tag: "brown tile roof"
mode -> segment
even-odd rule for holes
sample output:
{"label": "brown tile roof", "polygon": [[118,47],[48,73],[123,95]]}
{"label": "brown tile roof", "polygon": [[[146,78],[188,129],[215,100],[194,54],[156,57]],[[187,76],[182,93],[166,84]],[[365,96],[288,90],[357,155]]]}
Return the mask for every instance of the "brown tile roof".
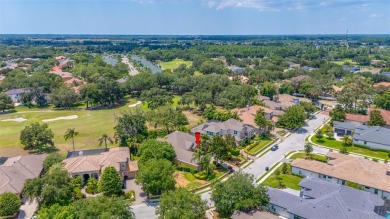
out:
{"label": "brown tile roof", "polygon": [[390,86],[390,82],[379,82],[381,83],[376,83],[373,85],[374,87],[383,86],[387,87]]}
{"label": "brown tile roof", "polygon": [[387,125],[390,125],[390,111],[382,109],[378,109],[370,108],[369,110],[369,114],[372,110],[378,110],[382,113],[381,114]]}
{"label": "brown tile roof", "polygon": [[23,191],[24,183],[27,179],[31,179],[39,176],[43,168],[42,164],[47,155],[45,153],[40,155],[28,155],[9,158],[0,166],[0,194],[6,192],[10,192],[19,194]]}
{"label": "brown tile roof", "polygon": [[270,109],[262,106],[254,105],[253,106],[242,108],[237,108],[232,110],[233,112],[237,112],[238,115],[241,121],[245,124],[247,124],[257,127],[257,126],[254,121],[256,114],[259,109],[261,109],[265,112],[263,113],[269,114],[273,112],[274,111]]}
{"label": "brown tile roof", "polygon": [[332,85],[332,88],[337,92],[341,92],[342,91],[344,87],[342,86],[340,86]]}
{"label": "brown tile roof", "polygon": [[109,151],[105,152],[95,155],[91,155],[71,157],[64,160],[63,164],[65,168],[68,172],[73,174],[77,173],[90,172],[99,172],[104,170],[107,166],[113,166],[118,172],[120,169],[119,162],[126,162],[130,157],[129,148],[125,147],[118,147],[116,148],[110,148]]}
{"label": "brown tile roof", "polygon": [[366,186],[379,189],[385,191],[390,192],[390,176],[385,173],[390,170],[390,165],[383,163],[376,162],[366,159],[358,157],[351,156],[333,152],[330,152],[326,155],[331,159],[326,163],[321,162],[313,160],[297,159],[290,164],[295,167],[314,172],[337,178],[348,181],[357,183]]}
{"label": "brown tile roof", "polygon": [[350,114],[349,114],[347,112],[346,116],[346,120],[359,122],[364,123],[369,121],[369,116],[367,115]]}

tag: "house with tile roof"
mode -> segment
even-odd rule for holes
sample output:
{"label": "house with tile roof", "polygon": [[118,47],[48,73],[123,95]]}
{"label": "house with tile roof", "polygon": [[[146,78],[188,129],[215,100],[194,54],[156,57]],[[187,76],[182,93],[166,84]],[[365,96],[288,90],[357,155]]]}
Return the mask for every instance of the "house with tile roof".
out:
{"label": "house with tile roof", "polygon": [[259,134],[259,129],[249,124],[246,124],[234,119],[229,119],[223,122],[215,120],[211,120],[201,124],[195,127],[190,130],[190,134],[193,135],[198,132],[203,135],[205,134],[211,136],[225,136],[229,134],[235,138],[237,144],[240,144],[244,140],[248,138],[252,138],[255,134]]}
{"label": "house with tile roof", "polygon": [[30,91],[29,89],[21,88],[17,89],[12,89],[5,92],[10,98],[11,96],[12,101],[15,103],[20,103],[21,101],[22,95],[25,93],[29,93]]}
{"label": "house with tile roof", "polygon": [[369,116],[367,115],[354,114],[346,113],[345,123],[346,122],[351,123],[357,125],[367,125],[367,124],[369,120]]}
{"label": "house with tile roof", "polygon": [[376,207],[384,205],[384,201],[380,196],[363,191],[337,184],[330,183],[324,180],[312,178],[304,178],[299,184],[301,188],[299,196],[288,193],[284,191],[272,188],[268,188],[268,195],[271,198],[267,209],[285,218],[296,219],[300,218],[311,219],[327,219],[331,218],[344,219],[384,219],[384,217],[375,211]]}
{"label": "house with tile roof", "polygon": [[[257,113],[260,109],[263,110],[265,118],[268,120],[271,120],[273,116],[273,110],[270,109],[266,107],[255,105],[251,106],[248,106],[244,108],[237,108],[232,110],[232,112],[236,112],[238,115],[238,116],[243,123],[251,125],[257,128],[258,128],[254,120],[256,116]],[[264,132],[264,130],[260,130],[263,132]]]}
{"label": "house with tile roof", "polygon": [[3,158],[0,165],[0,194],[7,192],[15,193],[20,195],[22,193],[25,181],[29,179],[35,178],[41,175],[43,168],[43,162],[47,155],[45,154],[41,154],[39,155],[30,155],[20,156],[8,158]]}
{"label": "house with tile roof", "polygon": [[130,178],[134,178],[136,173],[138,170],[138,166],[136,161],[130,161],[130,152],[128,147],[119,147],[115,148],[111,148],[106,151],[105,149],[85,150],[69,152],[66,159],[63,161],[63,165],[70,175],[72,177],[81,176],[85,182],[92,177],[99,179],[102,173],[106,167],[111,166],[115,168],[121,176],[122,180]]}
{"label": "house with tile roof", "polygon": [[364,158],[351,156],[333,152],[329,152],[327,155],[328,159],[327,163],[312,160],[296,159],[291,163],[293,173],[305,176],[311,178],[320,178],[329,182],[343,185],[349,182],[353,182],[362,186],[365,191],[390,199],[390,165],[384,163],[372,161]]}

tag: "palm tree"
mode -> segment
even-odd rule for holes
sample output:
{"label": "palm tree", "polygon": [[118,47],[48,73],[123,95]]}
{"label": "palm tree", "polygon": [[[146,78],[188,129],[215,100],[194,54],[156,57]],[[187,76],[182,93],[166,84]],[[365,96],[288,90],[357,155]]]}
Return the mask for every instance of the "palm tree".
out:
{"label": "palm tree", "polygon": [[100,147],[103,143],[104,142],[106,150],[107,152],[107,141],[109,141],[112,145],[114,141],[113,140],[108,134],[104,133],[98,140],[99,142]]}
{"label": "palm tree", "polygon": [[65,133],[64,137],[65,141],[66,141],[71,138],[72,138],[73,151],[75,151],[74,141],[74,137],[78,135],[79,133],[75,131],[75,128],[69,128]]}
{"label": "palm tree", "polygon": [[352,137],[348,135],[344,135],[344,137],[343,135],[341,139],[343,143],[343,145],[348,146],[352,145],[353,141]]}

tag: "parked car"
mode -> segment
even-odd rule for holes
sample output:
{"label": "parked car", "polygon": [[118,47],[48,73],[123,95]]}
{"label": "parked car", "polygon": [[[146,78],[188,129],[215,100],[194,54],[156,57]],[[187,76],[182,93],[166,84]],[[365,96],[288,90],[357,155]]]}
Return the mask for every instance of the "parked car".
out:
{"label": "parked car", "polygon": [[222,163],[222,166],[230,171],[233,171],[233,168],[229,165],[225,163]]}
{"label": "parked car", "polygon": [[278,145],[273,145],[275,146],[271,147],[271,151],[275,151],[278,150],[279,146],[278,148]]}
{"label": "parked car", "polygon": [[268,165],[265,169],[267,172],[269,169]]}

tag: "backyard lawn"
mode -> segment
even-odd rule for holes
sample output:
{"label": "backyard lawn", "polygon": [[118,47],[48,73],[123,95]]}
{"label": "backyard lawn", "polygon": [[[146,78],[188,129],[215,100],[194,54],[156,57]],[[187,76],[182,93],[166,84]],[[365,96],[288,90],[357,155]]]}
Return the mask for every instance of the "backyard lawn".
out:
{"label": "backyard lawn", "polygon": [[161,62],[157,63],[161,66],[161,68],[165,70],[168,69],[174,70],[174,69],[178,68],[181,64],[185,64],[187,67],[191,67],[192,65],[192,61],[187,61],[180,59],[174,59],[174,60],[167,62]]}
{"label": "backyard lawn", "polygon": [[262,149],[267,145],[273,140],[270,136],[267,135],[263,137],[259,140],[261,141],[258,141],[252,144],[257,144],[254,146],[252,145],[248,146],[248,150],[249,154],[255,154]]}
{"label": "backyard lawn", "polygon": [[[268,186],[274,188],[278,188],[280,184],[279,182],[280,182],[286,186],[288,188],[290,188],[296,190],[300,190],[300,186],[298,185],[299,183],[303,178],[300,177],[295,175],[285,174],[282,173],[282,167],[281,165],[278,169],[263,182],[261,184],[265,186]],[[279,169],[280,173],[280,175],[276,175],[276,173]]]}
{"label": "backyard lawn", "polygon": [[19,121],[0,121],[0,125],[1,129],[0,134],[0,155],[10,156],[28,152],[23,150],[19,140],[20,132],[25,126],[35,122],[42,122],[42,120],[52,119],[56,119],[58,120],[48,121],[49,128],[51,128],[55,135],[54,140],[55,145],[63,154],[72,149],[71,139],[65,142],[63,135],[68,128],[75,128],[79,135],[75,137],[75,145],[76,149],[100,148],[105,146],[99,146],[98,141],[102,134],[106,133],[113,138],[114,132],[115,118],[121,115],[121,112],[132,109],[128,106],[134,104],[138,101],[134,99],[129,99],[124,105],[114,109],[86,110],[83,108],[72,110],[39,109],[29,109],[25,107],[16,107],[16,112],[0,115],[0,120],[11,119],[19,119]]}
{"label": "backyard lawn", "polygon": [[[388,159],[388,153],[380,151],[375,151],[364,148],[362,148],[354,146],[349,146],[348,148],[347,146],[347,151],[363,155],[364,156],[369,156],[382,159]],[[333,139],[331,139],[324,137],[320,139],[319,140],[316,136],[312,136],[312,142],[317,144],[322,145],[327,147],[336,149],[340,150],[343,146],[342,142],[332,138]]]}

